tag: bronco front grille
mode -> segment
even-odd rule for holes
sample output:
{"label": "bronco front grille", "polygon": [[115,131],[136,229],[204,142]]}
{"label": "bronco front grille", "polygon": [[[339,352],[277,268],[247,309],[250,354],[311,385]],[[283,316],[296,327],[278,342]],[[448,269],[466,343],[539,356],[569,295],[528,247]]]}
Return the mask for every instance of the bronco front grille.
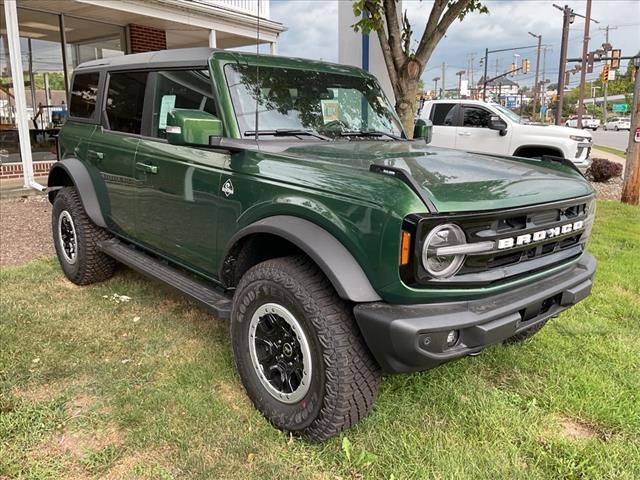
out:
{"label": "bronco front grille", "polygon": [[[409,229],[413,228],[416,234],[415,251],[412,264],[401,268],[401,276],[408,285],[459,286],[477,286],[491,284],[549,268],[568,261],[581,255],[590,233],[593,220],[593,197],[582,198],[531,207],[498,211],[446,216],[439,215],[411,216],[405,219],[405,228]],[[454,277],[440,280],[431,278],[423,268],[420,261],[423,243],[429,231],[441,223],[455,223],[464,230],[468,243],[494,241],[496,248],[488,252],[467,256],[461,269]],[[498,242],[503,239],[514,239],[545,230],[552,230],[576,222],[582,222],[582,227],[578,230],[551,236],[539,241],[533,241],[502,249],[497,248]]]}

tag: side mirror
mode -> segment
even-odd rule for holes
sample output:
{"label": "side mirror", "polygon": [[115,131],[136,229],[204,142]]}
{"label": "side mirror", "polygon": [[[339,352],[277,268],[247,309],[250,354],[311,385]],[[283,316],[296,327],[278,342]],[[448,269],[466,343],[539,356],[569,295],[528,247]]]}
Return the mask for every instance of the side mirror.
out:
{"label": "side mirror", "polygon": [[498,130],[501,136],[505,135],[508,127],[507,123],[498,115],[491,115],[489,121],[489,126],[488,124],[489,129],[494,130]]}
{"label": "side mirror", "polygon": [[413,139],[424,139],[425,143],[430,143],[432,139],[432,133],[433,125],[430,120],[417,119],[415,123],[414,130]]}
{"label": "side mirror", "polygon": [[190,109],[174,109],[169,112],[167,117],[166,136],[169,143],[176,145],[191,145],[210,146],[210,137],[221,137],[223,133],[223,128],[222,121],[214,115],[200,110]]}

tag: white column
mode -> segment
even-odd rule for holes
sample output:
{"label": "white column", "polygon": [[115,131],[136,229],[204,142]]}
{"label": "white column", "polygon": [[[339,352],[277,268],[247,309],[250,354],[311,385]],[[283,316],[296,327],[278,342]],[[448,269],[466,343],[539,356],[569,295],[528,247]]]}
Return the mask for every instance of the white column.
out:
{"label": "white column", "polygon": [[16,123],[18,130],[20,150],[23,168],[24,188],[32,187],[41,190],[45,188],[35,182],[33,174],[32,154],[29,136],[26,101],[23,72],[22,59],[20,45],[16,0],[4,0],[4,9],[5,13],[9,54],[15,99],[16,117]]}
{"label": "white column", "polygon": [[213,29],[209,31],[209,48],[217,48],[216,30],[213,30]]}
{"label": "white column", "polygon": [[273,55],[277,55],[277,43],[275,42],[271,42],[270,45],[270,54]]}

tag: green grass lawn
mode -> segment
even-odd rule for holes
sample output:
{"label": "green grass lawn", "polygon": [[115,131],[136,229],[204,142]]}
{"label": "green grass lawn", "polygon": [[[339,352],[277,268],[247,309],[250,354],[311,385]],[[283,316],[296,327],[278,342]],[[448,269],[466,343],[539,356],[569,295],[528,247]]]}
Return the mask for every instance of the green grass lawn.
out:
{"label": "green grass lawn", "polygon": [[[467,358],[426,373],[386,377],[372,415],[341,437],[320,445],[310,445],[275,430],[251,407],[234,370],[227,323],[217,320],[162,287],[124,269],[106,283],[80,289],[65,280],[54,258],[0,271],[0,478],[67,479],[79,478],[237,479],[389,479],[640,478],[640,208],[601,201],[590,248],[600,262],[593,296],[553,321],[537,336],[521,345],[492,347],[478,357]],[[114,294],[130,296],[132,300],[118,303]]]}

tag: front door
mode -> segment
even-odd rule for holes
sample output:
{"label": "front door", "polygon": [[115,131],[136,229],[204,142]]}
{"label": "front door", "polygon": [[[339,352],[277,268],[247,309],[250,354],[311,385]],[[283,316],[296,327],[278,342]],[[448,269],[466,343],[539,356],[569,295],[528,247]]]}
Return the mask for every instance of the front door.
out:
{"label": "front door", "polygon": [[158,71],[151,73],[150,81],[154,86],[148,102],[153,102],[149,131],[143,136],[138,147],[135,164],[136,177],[141,186],[137,201],[138,223],[140,231],[139,240],[154,251],[176,262],[213,278],[217,276],[217,232],[221,173],[229,162],[229,155],[206,148],[172,145],[165,140],[167,114],[172,108],[198,109],[216,115],[216,108],[208,72],[205,67],[199,69]]}
{"label": "front door", "polygon": [[137,234],[134,208],[138,185],[135,176],[134,164],[142,127],[143,107],[147,76],[145,72],[128,72],[124,73],[112,73],[108,76],[102,125],[96,128],[91,140],[87,155],[88,160],[96,167],[103,179],[108,197],[107,221],[112,229],[124,236],[134,239]]}
{"label": "front door", "polygon": [[502,155],[509,155],[510,151],[509,149],[511,137],[511,133],[508,129],[503,136],[499,131],[489,129],[489,122],[490,116],[495,114],[482,106],[469,104],[462,106],[462,121],[460,126],[456,128],[456,148],[461,150]]}

